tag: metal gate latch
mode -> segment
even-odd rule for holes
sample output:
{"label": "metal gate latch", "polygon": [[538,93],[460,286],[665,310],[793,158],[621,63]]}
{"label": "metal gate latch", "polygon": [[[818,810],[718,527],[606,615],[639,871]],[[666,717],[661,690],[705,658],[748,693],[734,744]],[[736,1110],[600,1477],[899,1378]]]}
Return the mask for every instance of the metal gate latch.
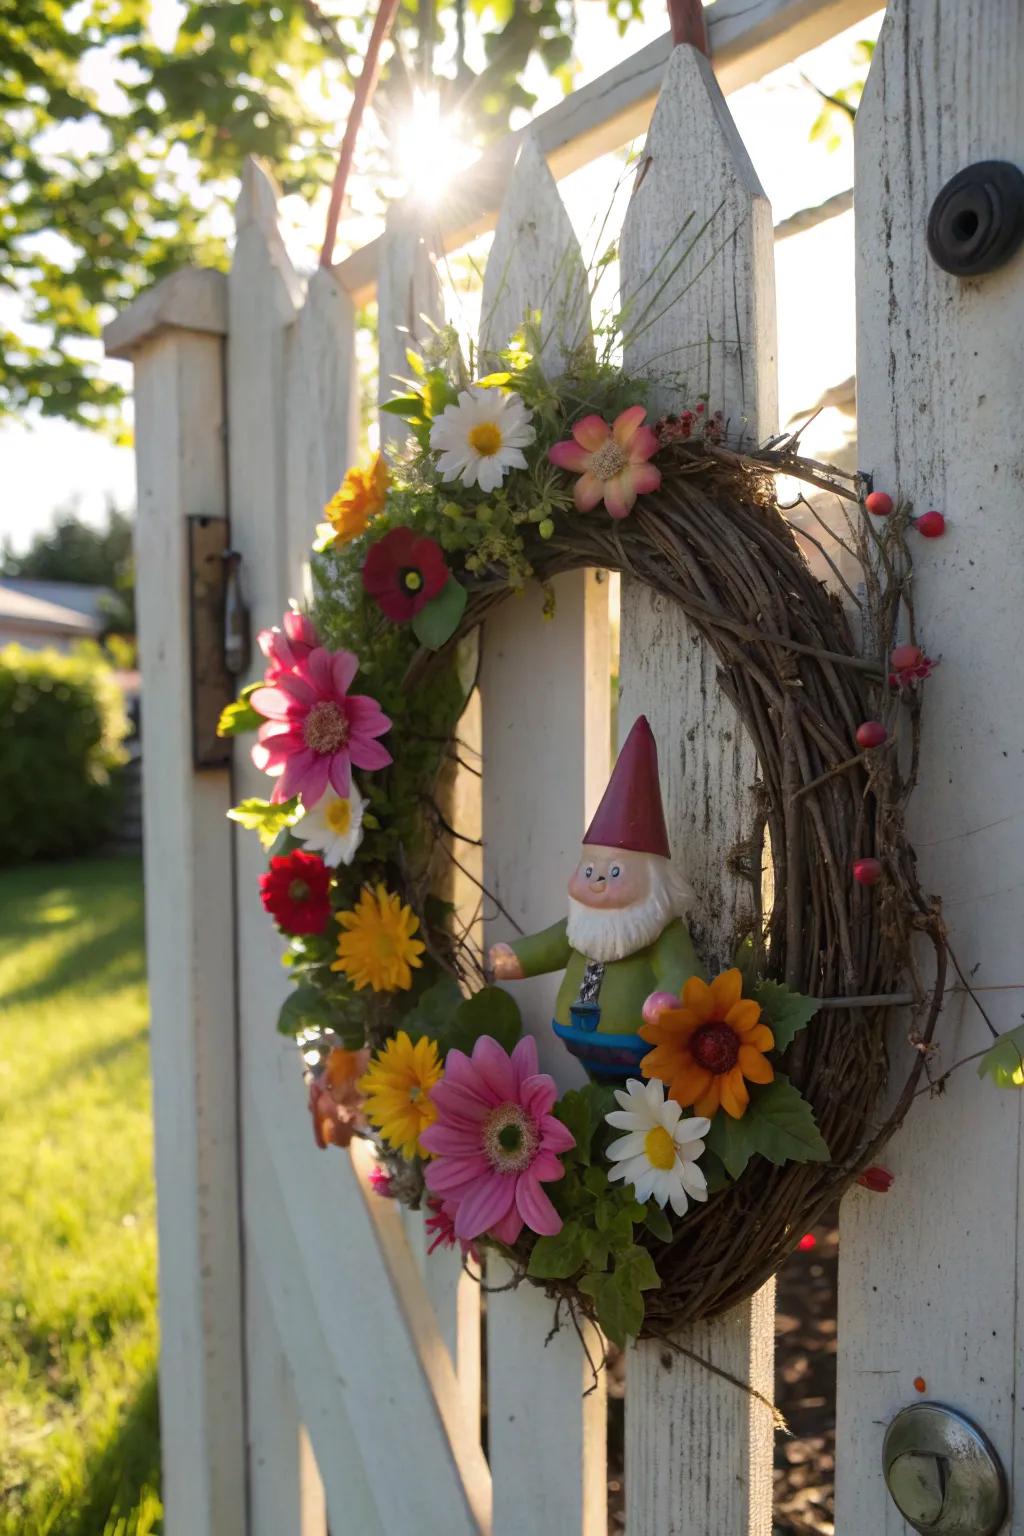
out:
{"label": "metal gate latch", "polygon": [[901,1514],[915,1531],[943,1536],[996,1536],[1007,1515],[1007,1489],[1002,1465],[991,1442],[973,1423],[955,1410],[936,1403],[916,1403],[900,1411],[887,1428],[883,1448],[883,1468],[887,1488]]}

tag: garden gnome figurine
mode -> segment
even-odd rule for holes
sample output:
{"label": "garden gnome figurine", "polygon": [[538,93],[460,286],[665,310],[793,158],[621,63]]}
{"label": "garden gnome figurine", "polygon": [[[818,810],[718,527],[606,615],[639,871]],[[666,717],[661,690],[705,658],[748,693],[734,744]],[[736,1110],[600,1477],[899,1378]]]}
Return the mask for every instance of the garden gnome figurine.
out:
{"label": "garden gnome figurine", "polygon": [[639,1038],[645,1000],[657,991],[680,992],[686,979],[703,973],[682,916],[694,894],[672,864],[661,799],[655,739],[646,716],[637,719],[621,751],[600,806],[584,838],[581,859],[569,883],[569,915],[541,933],[491,947],[490,962],[497,980],[508,981],[564,970],[553,1021],[553,1029],[594,1078],[621,1077],[635,1070],[650,1047]]}

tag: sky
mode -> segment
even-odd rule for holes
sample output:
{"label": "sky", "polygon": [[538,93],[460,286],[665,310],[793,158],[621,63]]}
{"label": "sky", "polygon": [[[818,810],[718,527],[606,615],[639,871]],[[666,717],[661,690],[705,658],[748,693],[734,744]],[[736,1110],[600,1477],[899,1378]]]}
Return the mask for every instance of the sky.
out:
{"label": "sky", "polygon": [[[729,104],[778,221],[850,187],[853,179],[852,134],[844,128],[834,149],[809,137],[820,103],[807,78],[828,91],[849,82],[855,72],[854,51],[857,40],[877,36],[882,12],[802,59],[730,97]],[[812,407],[824,393],[854,373],[853,216],[848,214],[776,246],[780,343],[781,421]],[[5,491],[0,506],[0,533],[22,548],[35,532],[50,525],[55,510],[75,502],[84,516],[101,518],[108,501],[131,508],[136,494],[132,449],[118,446],[101,434],[61,422],[38,420],[0,427],[0,460]],[[620,38],[603,4],[579,4],[577,47],[580,69],[576,83],[580,86],[666,30],[662,6],[648,0],[646,17]],[[622,157],[607,156],[566,179],[560,188],[586,254],[595,205],[603,210],[622,171]],[[322,223],[322,208],[309,209],[288,198],[281,209],[286,236],[297,264],[308,266]],[[850,421],[826,410],[806,450],[825,454],[848,435]],[[152,25],[158,41],[170,43],[183,7],[175,0],[153,0]],[[538,94],[537,112],[559,100],[560,89],[539,65],[526,77],[527,87]],[[340,248],[353,248],[377,232],[371,219],[343,223]],[[107,363],[111,375],[130,387],[130,365]],[[0,303],[5,318],[11,314],[14,299],[8,294]],[[96,84],[103,88],[103,62],[99,62]],[[217,213],[227,223],[226,206]]]}

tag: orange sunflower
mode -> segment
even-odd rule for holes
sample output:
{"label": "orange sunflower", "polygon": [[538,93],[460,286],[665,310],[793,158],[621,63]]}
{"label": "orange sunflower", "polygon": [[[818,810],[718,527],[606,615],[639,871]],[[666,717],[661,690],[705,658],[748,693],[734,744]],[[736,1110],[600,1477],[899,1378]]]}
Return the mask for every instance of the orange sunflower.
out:
{"label": "orange sunflower", "polygon": [[348,470],[340,487],[323,509],[335,543],[342,545],[350,542],[364,533],[372,519],[384,509],[390,478],[388,467],[380,452],[374,454],[367,468],[353,467]]}
{"label": "orange sunflower", "polygon": [[774,1069],[762,1053],[774,1047],[773,1032],[761,1022],[761,1007],[755,1000],[742,998],[742,974],[735,967],[717,976],[709,985],[696,976],[685,982],[679,1008],[666,1008],[639,1030],[641,1038],[656,1047],[640,1063],[642,1075],[668,1084],[668,1096],[684,1107],[693,1106],[697,1115],[711,1117],[722,1107],[734,1120],[742,1117],[750,1103],[746,1080],[764,1084],[773,1081]]}

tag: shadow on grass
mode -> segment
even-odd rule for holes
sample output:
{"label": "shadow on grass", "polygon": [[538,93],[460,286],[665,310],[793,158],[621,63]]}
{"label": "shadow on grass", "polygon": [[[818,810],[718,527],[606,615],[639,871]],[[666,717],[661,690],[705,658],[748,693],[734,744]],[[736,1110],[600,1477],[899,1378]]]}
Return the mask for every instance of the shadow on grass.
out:
{"label": "shadow on grass", "polygon": [[129,917],[117,919],[106,927],[85,935],[79,942],[65,946],[58,961],[50,965],[36,978],[6,992],[0,1000],[6,1008],[43,1001],[61,991],[73,988],[77,995],[109,995],[113,984],[118,987],[132,985],[144,979],[145,971],[143,956],[137,949],[137,926]]}
{"label": "shadow on grass", "polygon": [[160,1501],[159,1411],[155,1370],[144,1379],[117,1432],[88,1463],[83,1502],[74,1509],[55,1511],[57,1518],[44,1527],[54,1536],[152,1536],[162,1530],[162,1508]]}

